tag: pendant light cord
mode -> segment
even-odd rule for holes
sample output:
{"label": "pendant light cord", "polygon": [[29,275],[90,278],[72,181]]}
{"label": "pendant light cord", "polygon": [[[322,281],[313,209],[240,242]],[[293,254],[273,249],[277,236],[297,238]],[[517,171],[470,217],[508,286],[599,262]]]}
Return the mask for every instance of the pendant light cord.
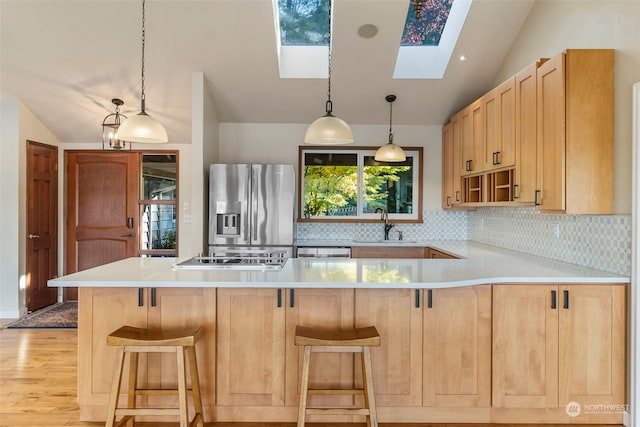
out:
{"label": "pendant light cord", "polygon": [[388,104],[390,104],[390,117],[389,136],[389,143],[391,143],[393,142],[392,123],[392,109],[393,101],[392,101]]}
{"label": "pendant light cord", "polygon": [[329,38],[328,39],[328,89],[326,107],[326,111],[327,115],[331,115],[332,111],[331,90],[331,79],[332,57],[332,4],[333,0],[329,0],[328,5]]}
{"label": "pendant light cord", "polygon": [[141,112],[145,114],[145,0],[142,0],[142,40],[141,71]]}

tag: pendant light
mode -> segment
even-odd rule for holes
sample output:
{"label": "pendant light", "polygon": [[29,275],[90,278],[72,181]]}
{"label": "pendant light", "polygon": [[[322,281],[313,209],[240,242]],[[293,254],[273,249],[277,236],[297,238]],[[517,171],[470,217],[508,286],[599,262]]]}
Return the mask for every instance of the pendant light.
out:
{"label": "pendant light", "polygon": [[403,162],[406,160],[406,156],[404,150],[398,146],[393,143],[392,122],[392,104],[396,99],[396,95],[387,95],[385,99],[388,103],[389,101],[390,111],[389,142],[378,149],[375,154],[375,160],[385,162]]}
{"label": "pendant light", "polygon": [[331,35],[332,31],[332,0],[329,0],[329,14],[328,12],[329,26],[328,55],[328,89],[326,105],[326,114],[313,122],[308,128],[305,135],[305,143],[323,145],[339,145],[353,143],[353,134],[349,126],[346,122],[332,114],[331,87],[331,77],[332,39]]}
{"label": "pendant light", "polygon": [[121,114],[119,109],[124,103],[121,99],[113,98],[112,103],[116,106],[115,113],[112,113],[105,117],[102,124],[102,149],[105,150],[106,143],[112,150],[120,150],[126,148],[126,142],[118,138],[117,133],[122,121],[127,119],[126,115]]}
{"label": "pendant light", "polygon": [[136,115],[126,120],[120,127],[118,131],[117,138],[125,141],[143,143],[164,143],[168,141],[167,133],[163,126],[157,121],[146,113],[145,108],[145,80],[144,76],[145,68],[144,64],[145,60],[145,0],[142,0],[142,52],[141,85],[141,111]]}

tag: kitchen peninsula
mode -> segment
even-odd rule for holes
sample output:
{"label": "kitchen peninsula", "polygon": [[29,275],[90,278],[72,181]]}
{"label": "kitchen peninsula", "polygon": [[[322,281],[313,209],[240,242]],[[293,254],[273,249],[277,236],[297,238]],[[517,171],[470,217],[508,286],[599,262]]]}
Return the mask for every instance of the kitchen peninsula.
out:
{"label": "kitchen peninsula", "polygon": [[[377,404],[380,422],[447,422],[622,423],[625,396],[626,308],[625,297],[628,277],[464,241],[401,243],[397,245],[430,247],[457,255],[458,259],[289,259],[281,271],[176,270],[171,267],[182,258],[131,258],[49,281],[50,286],[79,286],[79,399],[81,420],[103,421],[111,377],[114,350],[106,347],[106,335],[124,324],[141,327],[174,327],[203,326],[205,332],[197,347],[206,421],[295,421],[297,408],[300,350],[293,343],[293,331],[298,324],[317,327],[342,328],[374,324],[382,335],[382,346],[372,353]],[[352,357],[336,354],[321,354],[310,381],[322,387],[349,386],[360,381]],[[176,381],[163,366],[171,361],[150,356],[145,362],[149,373],[140,379],[155,388]],[[329,399],[344,399],[338,403],[349,404],[351,397],[315,396],[311,404],[320,406]],[[571,401],[581,406],[580,414],[565,409]]]}

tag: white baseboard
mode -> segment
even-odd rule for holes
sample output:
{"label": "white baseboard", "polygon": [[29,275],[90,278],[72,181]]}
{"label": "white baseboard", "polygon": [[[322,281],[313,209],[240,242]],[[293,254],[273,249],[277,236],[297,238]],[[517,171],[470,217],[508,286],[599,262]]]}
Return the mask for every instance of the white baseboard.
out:
{"label": "white baseboard", "polygon": [[13,310],[9,311],[0,311],[0,318],[3,319],[17,319],[20,317],[19,312],[18,310]]}

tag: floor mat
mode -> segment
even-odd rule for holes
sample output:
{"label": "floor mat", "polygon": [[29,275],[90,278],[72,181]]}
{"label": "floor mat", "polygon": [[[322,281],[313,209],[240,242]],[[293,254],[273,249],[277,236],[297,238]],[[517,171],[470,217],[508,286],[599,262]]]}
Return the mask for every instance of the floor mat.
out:
{"label": "floor mat", "polygon": [[77,302],[74,301],[70,302],[59,303],[34,312],[21,319],[7,325],[6,328],[77,328]]}

